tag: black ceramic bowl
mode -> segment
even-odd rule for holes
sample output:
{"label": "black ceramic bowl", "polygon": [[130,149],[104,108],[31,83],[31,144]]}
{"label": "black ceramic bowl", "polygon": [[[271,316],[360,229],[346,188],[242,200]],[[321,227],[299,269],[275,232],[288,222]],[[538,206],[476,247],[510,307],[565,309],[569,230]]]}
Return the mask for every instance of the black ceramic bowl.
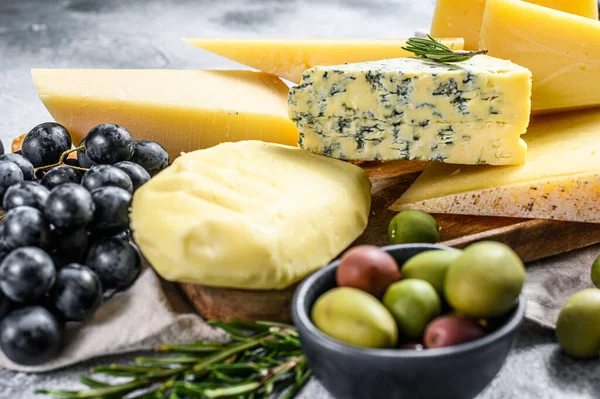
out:
{"label": "black ceramic bowl", "polygon": [[[339,260],[310,275],[298,288],[293,299],[292,315],[299,334],[308,363],[315,375],[329,392],[339,399],[368,399],[473,398],[491,382],[502,366],[511,348],[524,317],[525,302],[521,297],[517,306],[498,323],[498,327],[484,338],[456,346],[421,351],[394,349],[368,349],[347,345],[324,334],[312,323],[310,315],[313,305],[319,296],[335,286],[335,273]],[[454,250],[447,247],[425,244],[410,244],[384,247],[395,259],[400,266],[412,256],[424,251],[433,249]]]}

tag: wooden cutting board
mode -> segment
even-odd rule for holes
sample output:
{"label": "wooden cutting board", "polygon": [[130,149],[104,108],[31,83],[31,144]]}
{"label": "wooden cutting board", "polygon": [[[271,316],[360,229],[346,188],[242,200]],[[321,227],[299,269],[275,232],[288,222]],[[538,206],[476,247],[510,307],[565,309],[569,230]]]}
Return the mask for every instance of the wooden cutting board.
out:
{"label": "wooden cutting board", "polygon": [[[503,242],[515,250],[522,259],[527,262],[585,247],[600,242],[600,224],[569,222],[535,219],[524,219],[478,216],[436,214],[435,217],[441,229],[441,244],[458,248],[462,248],[476,241],[491,240]],[[387,210],[406,190],[418,176],[424,164],[415,162],[406,163],[396,162],[384,165],[363,165],[373,184],[372,191],[372,210],[367,230],[354,244],[387,245],[387,227],[395,212]]]}
{"label": "wooden cutting board", "polygon": [[[491,240],[502,242],[513,248],[522,259],[527,262],[570,251],[600,242],[600,224],[595,224],[541,220],[440,214],[434,215],[441,229],[441,244],[457,248],[463,248],[476,241]],[[290,322],[289,310],[295,286],[284,290],[258,291],[217,288],[186,284],[180,284],[182,290],[196,310],[205,317],[224,320],[234,318],[250,321],[263,319]],[[382,246],[387,244],[387,229],[389,222],[395,213],[388,209],[404,192],[418,176],[426,164],[422,162],[392,162],[384,164],[362,164],[372,182],[372,207],[367,229],[352,245],[368,244]]]}

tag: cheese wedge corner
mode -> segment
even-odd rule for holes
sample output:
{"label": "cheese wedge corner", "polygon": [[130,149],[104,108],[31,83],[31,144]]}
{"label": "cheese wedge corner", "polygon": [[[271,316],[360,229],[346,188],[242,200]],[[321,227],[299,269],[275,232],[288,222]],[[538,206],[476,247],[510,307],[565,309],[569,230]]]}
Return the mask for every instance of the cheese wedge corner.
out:
{"label": "cheese wedge corner", "polygon": [[[182,38],[186,43],[256,69],[299,84],[304,71],[318,65],[333,65],[347,63],[354,63],[412,56],[413,54],[402,49],[406,44],[406,39],[224,39]],[[462,50],[464,45],[463,38],[442,38],[441,42],[458,50]]]}
{"label": "cheese wedge corner", "polygon": [[[486,0],[437,0],[437,2],[431,28],[431,34],[435,37],[464,37],[464,48],[468,50],[474,50],[478,49],[480,38],[480,30],[486,4]],[[598,5],[597,0],[526,0],[530,3],[537,4],[545,7],[588,18],[598,20]]]}
{"label": "cheese wedge corner", "polygon": [[532,111],[539,113],[547,113],[574,108],[592,107],[600,104],[600,21],[569,14],[519,0],[487,0],[481,31],[481,39],[480,46],[488,50],[491,56],[509,60],[531,70],[533,75],[532,94]]}
{"label": "cheese wedge corner", "polygon": [[457,165],[434,163],[430,164],[407,191],[391,206],[391,210],[417,209],[432,213],[441,213],[550,219],[571,221],[600,223],[600,133],[600,110],[595,109],[563,114],[537,116],[532,119],[527,133],[524,137],[528,145],[527,162],[522,166],[506,166],[500,167]]}

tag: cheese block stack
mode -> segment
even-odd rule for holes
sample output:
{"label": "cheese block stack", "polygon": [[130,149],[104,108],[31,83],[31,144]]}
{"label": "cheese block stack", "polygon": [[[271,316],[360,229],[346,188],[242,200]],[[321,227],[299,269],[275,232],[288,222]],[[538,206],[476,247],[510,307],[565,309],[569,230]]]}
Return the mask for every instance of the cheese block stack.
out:
{"label": "cheese block stack", "polygon": [[33,79],[42,100],[52,115],[81,141],[92,126],[107,122],[124,125],[136,139],[152,139],[164,145],[173,159],[185,152],[203,150],[182,157],[139,192],[133,203],[134,233],[143,251],[164,278],[197,284],[254,289],[280,289],[294,283],[336,256],[365,230],[370,206],[369,181],[361,168],[343,161],[430,160],[429,165],[408,191],[392,205],[392,210],[419,209],[429,212],[553,219],[600,223],[600,108],[600,29],[597,0],[438,0],[431,33],[448,51],[483,50],[455,62],[438,62],[418,57],[406,49],[407,39],[354,40],[326,39],[287,40],[185,39],[188,43],[259,71],[101,70],[33,70]]}
{"label": "cheese block stack", "polygon": [[[422,209],[430,212],[554,219],[567,221],[600,222],[597,204],[600,200],[600,161],[599,154],[600,84],[598,77],[600,65],[600,23],[598,19],[598,5],[595,0],[547,1],[494,0],[452,2],[454,8],[449,9],[447,1],[439,0],[431,32],[457,34],[463,26],[479,26],[476,36],[466,41],[466,46],[472,48],[472,42],[479,42],[479,47],[487,49],[490,55],[510,60],[532,71],[532,112],[537,115],[533,117],[527,133],[523,137],[529,146],[525,166],[499,168],[432,164],[406,193],[391,208],[395,210],[408,209]],[[480,16],[473,16],[470,25],[457,17],[474,3],[485,6]],[[444,21],[439,17],[443,12],[449,17]],[[585,111],[576,111],[582,108],[591,108]]]}

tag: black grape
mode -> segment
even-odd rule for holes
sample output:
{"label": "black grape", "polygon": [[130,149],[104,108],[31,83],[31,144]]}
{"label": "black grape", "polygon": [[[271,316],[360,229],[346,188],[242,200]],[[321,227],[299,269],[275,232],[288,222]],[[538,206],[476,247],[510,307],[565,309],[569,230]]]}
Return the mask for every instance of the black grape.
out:
{"label": "black grape", "polygon": [[55,316],[46,309],[40,306],[34,306],[16,310],[6,316],[0,325],[0,347],[5,355],[13,362],[24,365],[35,365],[43,363],[56,357],[62,348],[63,342],[63,328]]}
{"label": "black grape", "polygon": [[68,166],[58,166],[48,170],[42,178],[40,183],[44,186],[50,190],[59,185],[66,183],[73,183],[80,184],[82,177],[82,173],[79,171]]}
{"label": "black grape", "polygon": [[103,124],[93,128],[88,134],[85,139],[85,154],[90,160],[98,164],[114,164],[118,162],[129,160],[132,156],[134,148],[133,145],[133,139],[128,131],[122,127],[114,124]]}
{"label": "black grape", "polygon": [[157,173],[166,168],[169,164],[169,156],[165,149],[159,144],[150,140],[139,140],[134,142],[134,151],[130,161],[140,165],[152,176],[156,175]]}
{"label": "black grape", "polygon": [[29,181],[24,181],[12,185],[5,193],[3,201],[3,207],[6,212],[19,206],[29,206],[37,209],[43,211],[50,192],[48,189],[35,182]]}
{"label": "black grape", "polygon": [[68,131],[62,125],[52,122],[47,122],[34,127],[26,136],[23,142],[21,151],[24,157],[32,163],[34,167],[38,167],[57,163],[64,152],[71,149],[72,141]]}
{"label": "black grape", "polygon": [[21,170],[23,174],[23,179],[28,181],[33,180],[35,176],[34,173],[34,167],[28,159],[19,154],[15,153],[8,153],[0,156],[0,161],[9,161],[15,163]]}
{"label": "black grape", "polygon": [[133,192],[133,184],[130,178],[123,170],[111,165],[94,165],[89,170],[84,173],[81,184],[90,192],[98,188],[108,186],[114,186],[122,188],[131,193]]}
{"label": "black grape", "polygon": [[95,207],[90,193],[83,187],[74,183],[66,183],[56,187],[51,191],[46,203],[45,214],[48,219],[58,230],[65,231],[69,231],[84,228],[92,221]]}

